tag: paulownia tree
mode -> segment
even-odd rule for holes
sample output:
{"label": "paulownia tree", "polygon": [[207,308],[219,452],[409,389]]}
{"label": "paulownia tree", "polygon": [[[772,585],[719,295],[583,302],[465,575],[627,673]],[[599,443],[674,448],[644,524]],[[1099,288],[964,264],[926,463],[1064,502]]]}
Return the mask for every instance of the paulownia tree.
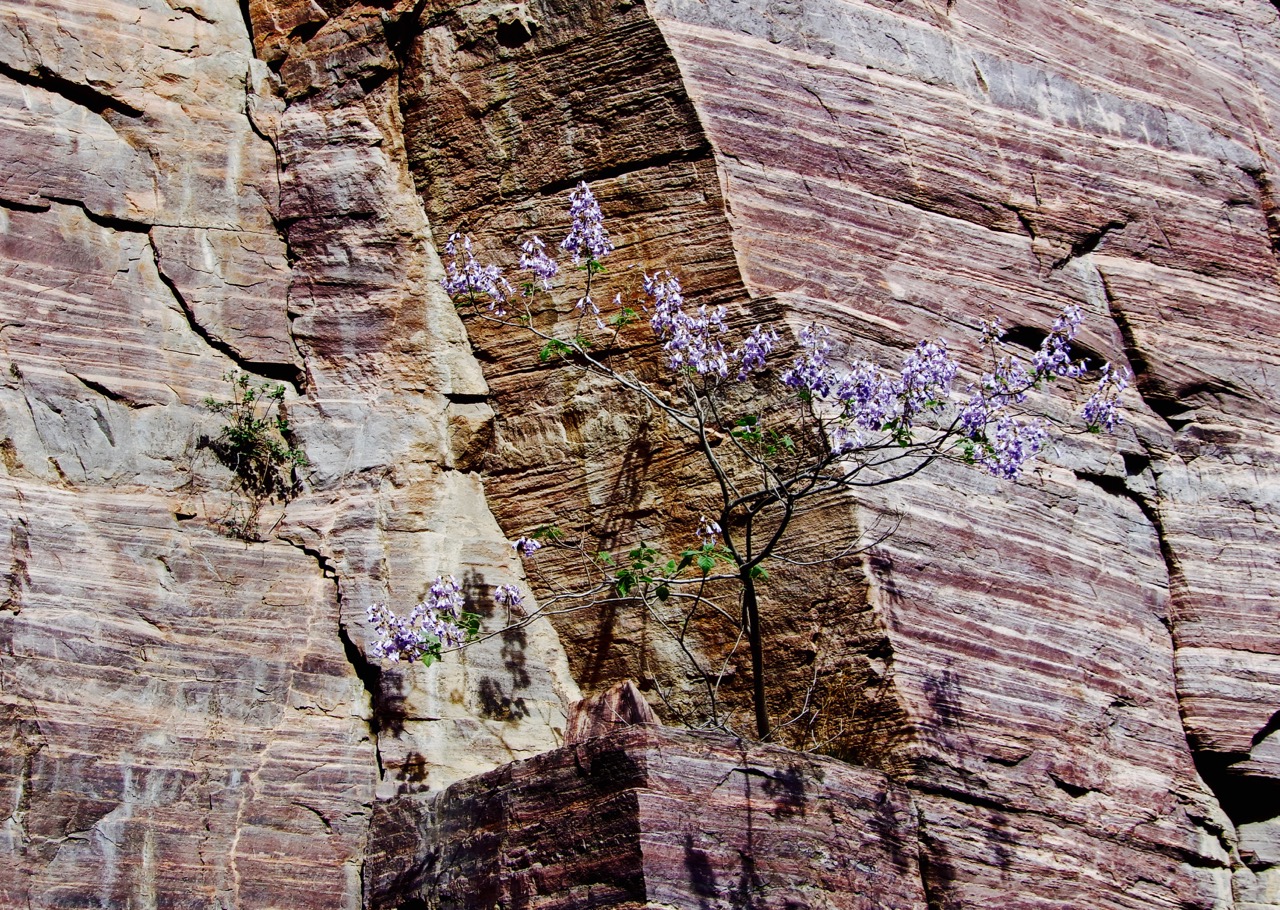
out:
{"label": "paulownia tree", "polygon": [[[480,262],[469,237],[449,237],[444,287],[461,311],[478,324],[496,323],[529,337],[542,362],[555,361],[602,378],[643,403],[692,449],[715,502],[688,536],[696,544],[669,558],[643,541],[616,555],[567,538],[557,527],[532,529],[513,544],[527,561],[544,545],[577,549],[582,578],[572,583],[538,573],[540,609],[523,612],[520,588],[499,584],[493,598],[522,624],[545,612],[638,602],[669,632],[706,686],[707,723],[721,724],[718,688],[734,651],[744,642],[750,654],[756,735],[765,739],[772,729],[765,696],[767,667],[758,588],[776,565],[785,564],[784,547],[805,505],[842,491],[901,482],[944,460],[960,461],[1005,479],[1016,479],[1049,437],[1049,421],[1022,413],[1030,392],[1060,380],[1095,381],[1081,417],[1090,432],[1113,431],[1120,420],[1117,403],[1129,380],[1128,372],[1073,356],[1071,345],[1083,318],[1079,306],[1065,308],[1029,359],[1006,350],[998,318],[981,323],[985,362],[974,381],[959,385],[960,366],[943,340],[918,342],[896,370],[836,356],[828,328],[808,325],[786,353],[775,327],[756,323],[734,338],[725,308],[686,301],[679,279],[668,270],[645,276],[637,290],[615,290],[610,303],[599,305],[611,280],[603,263],[614,250],[598,204],[585,182],[570,194],[570,231],[555,250],[535,235],[520,245],[518,289],[499,266]],[[458,584],[451,576],[437,579],[428,598],[403,617],[378,604],[368,614],[380,637],[374,651],[388,660],[433,660],[479,636],[479,617],[466,611]],[[687,645],[690,624],[701,609],[733,625],[737,642],[717,673]],[[655,344],[668,371],[660,384],[640,378],[618,351]],[[533,304],[542,294],[575,317],[540,326]],[[556,255],[567,257],[580,277],[572,291],[557,284],[564,271]],[[866,541],[838,541],[832,558],[856,552]]]}

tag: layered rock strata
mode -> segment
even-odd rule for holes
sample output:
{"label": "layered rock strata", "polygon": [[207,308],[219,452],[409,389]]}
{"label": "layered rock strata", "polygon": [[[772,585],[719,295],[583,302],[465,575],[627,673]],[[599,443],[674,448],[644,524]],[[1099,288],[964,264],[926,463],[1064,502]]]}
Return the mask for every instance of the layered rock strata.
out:
{"label": "layered rock strata", "polygon": [[[430,20],[408,63],[421,93],[405,97],[409,156],[437,232],[466,227],[490,250],[531,229],[556,236],[567,186],[591,179],[622,248],[609,267],[621,276],[672,264],[694,299],[799,328],[815,318],[836,326],[846,354],[893,364],[917,339],[947,336],[963,357],[977,355],[978,319],[998,314],[1016,337],[1036,337],[1068,303],[1086,310],[1085,348],[1133,369],[1139,383],[1120,442],[1065,435],[1030,478],[1012,487],[959,467],[830,509],[807,534],[830,540],[898,513],[898,531],[858,567],[780,582],[768,593],[774,710],[799,702],[814,669],[840,725],[826,747],[901,775],[917,792],[929,900],[937,906],[1086,904],[1101,907],[1266,905],[1275,899],[1264,832],[1276,812],[1266,758],[1278,693],[1273,684],[1276,452],[1269,334],[1277,285],[1270,164],[1277,15],[1266,3],[1218,9],[1194,26],[1166,8],[1088,4],[1043,11],[980,3],[677,3],[524,5],[522,32],[480,27],[466,9]],[[500,412],[491,501],[512,530],[536,527],[573,501],[584,517],[677,546],[697,515],[700,494],[677,447],[659,435],[639,441],[641,418],[613,393],[564,373],[529,374],[505,337],[476,334]],[[592,688],[635,673],[679,715],[669,692],[682,667],[640,618],[612,614],[561,623],[579,679]],[[1041,397],[1035,406],[1067,424],[1072,401]],[[679,88],[640,89],[678,67]]]}
{"label": "layered rock strata", "polygon": [[[370,808],[377,795],[437,786],[558,744],[565,700],[576,694],[553,636],[539,628],[486,646],[443,669],[382,668],[368,659],[364,607],[378,599],[405,611],[439,572],[463,577],[470,602],[483,611],[493,579],[511,580],[514,559],[486,507],[480,478],[469,469],[488,422],[484,384],[449,304],[431,290],[437,263],[397,148],[395,81],[336,97],[317,81],[296,104],[251,47],[247,23],[235,1],[88,4],[53,1],[0,6],[0,260],[0,422],[4,432],[0,512],[8,566],[0,623],[0,906],[337,907],[357,904]],[[256,526],[240,527],[232,477],[200,443],[223,426],[204,401],[230,399],[229,372],[286,386],[284,408],[310,463],[295,501],[266,504]],[[368,44],[387,43],[381,23]]]}
{"label": "layered rock strata", "polygon": [[906,792],[880,773],[826,758],[746,743],[724,735],[639,727],[571,745],[454,785],[432,797],[424,814],[421,797],[405,796],[378,805],[366,872],[366,906],[562,908],[577,907],[789,907],[924,910],[926,905],[917,864],[915,821]]}
{"label": "layered rock strata", "polygon": [[[1277,571],[1275,115],[1280,14],[1264,1],[1012,4],[995,0],[658,0],[614,3],[283,0],[79,3],[42,0],[0,8],[0,371],[0,515],[11,551],[0,615],[0,839],[15,862],[0,864],[0,903],[22,906],[349,906],[361,900],[364,845],[377,798],[431,789],[557,745],[574,685],[549,628],[514,633],[428,672],[373,662],[362,610],[376,599],[407,608],[438,572],[458,575],[482,612],[494,585],[520,576],[505,538],[555,519],[623,546],[639,535],[682,547],[706,499],[686,453],[614,390],[535,363],[509,336],[472,326],[479,364],[439,287],[436,246],[459,227],[495,251],[529,228],[556,235],[570,186],[591,179],[620,248],[609,269],[621,283],[662,266],[678,270],[693,301],[730,305],[737,326],[764,319],[786,333],[819,318],[837,328],[843,354],[894,363],[918,338],[946,335],[963,357],[975,354],[977,319],[994,313],[1028,339],[1069,302],[1087,311],[1085,345],[1137,374],[1121,441],[1064,435],[1029,478],[1011,487],[960,467],[814,512],[801,539],[844,541],[898,514],[897,532],[866,557],[778,575],[765,590],[774,715],[806,711],[796,739],[885,772],[850,771],[852,793],[904,793],[915,809],[896,892],[931,907],[1277,907]],[[198,443],[221,426],[203,401],[227,398],[229,370],[287,386],[285,409],[311,464],[300,496],[229,539],[232,477]],[[560,623],[576,680],[592,692],[634,675],[666,718],[697,717],[705,704],[677,649],[637,612],[580,613]],[[680,878],[676,841],[634,876],[669,882],[676,900],[732,900],[734,861],[697,842],[716,881]],[[723,689],[730,724],[742,723],[746,669],[730,663]],[[724,654],[733,633],[712,625],[695,630],[702,654]],[[650,347],[618,352],[632,370],[660,377]],[[1044,396],[1034,407],[1065,422],[1071,402]],[[627,779],[635,791],[675,786],[660,774]],[[722,766],[711,745],[687,772]]]}

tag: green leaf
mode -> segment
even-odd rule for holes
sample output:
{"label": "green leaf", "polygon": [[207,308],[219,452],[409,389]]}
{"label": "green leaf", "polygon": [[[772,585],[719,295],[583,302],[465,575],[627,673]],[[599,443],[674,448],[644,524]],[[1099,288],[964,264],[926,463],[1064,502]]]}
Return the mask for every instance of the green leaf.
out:
{"label": "green leaf", "polygon": [[749,574],[752,579],[767,580],[769,576],[767,571],[760,565],[755,565],[750,569]]}
{"label": "green leaf", "polygon": [[671,594],[668,586],[664,584],[658,586],[655,592],[655,595],[659,601],[666,602]]}
{"label": "green leaf", "polygon": [[708,574],[714,567],[715,561],[710,555],[702,555],[697,558],[697,563],[703,575]]}
{"label": "green leaf", "polygon": [[628,596],[634,586],[634,578],[632,574],[629,570],[622,570],[616,575],[614,583],[614,589],[618,596],[623,597]]}

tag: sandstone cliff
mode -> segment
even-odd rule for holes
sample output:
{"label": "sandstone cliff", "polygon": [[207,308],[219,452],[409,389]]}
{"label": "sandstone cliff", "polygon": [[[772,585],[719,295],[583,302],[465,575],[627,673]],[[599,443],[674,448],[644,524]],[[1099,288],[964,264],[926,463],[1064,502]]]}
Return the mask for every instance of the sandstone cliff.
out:
{"label": "sandstone cliff", "polygon": [[[430,790],[558,746],[569,700],[635,676],[670,720],[691,704],[679,662],[637,615],[579,616],[490,643],[431,671],[375,664],[362,616],[371,601],[411,605],[438,572],[459,575],[477,607],[520,570],[505,540],[556,515],[674,538],[699,508],[684,452],[638,432],[634,405],[559,370],[533,371],[501,335],[467,332],[439,287],[438,245],[458,226],[495,250],[516,231],[560,225],[567,187],[591,180],[620,243],[618,270],[674,267],[697,296],[787,328],[825,319],[851,354],[893,362],[916,338],[945,335],[972,354],[982,315],[1033,331],[1069,302],[1085,307],[1090,350],[1131,366],[1138,380],[1120,443],[1068,435],[1016,489],[960,467],[829,507],[810,521],[819,538],[901,515],[897,532],[866,558],[780,579],[768,591],[775,710],[786,712],[810,683],[822,708],[797,740],[864,766],[847,785],[889,788],[913,854],[901,863],[903,907],[1280,907],[1280,667],[1277,413],[1279,9],[1261,0],[1010,3],[1003,0],[658,0],[502,2],[281,0],[28,0],[0,5],[0,417],[4,430],[0,515],[11,554],[0,618],[0,737],[0,904],[7,906],[358,906],[379,801]],[[285,408],[312,465],[298,499],[268,506],[248,543],[222,533],[231,477],[197,443],[219,428],[204,399],[225,398],[231,369],[286,386]]]}

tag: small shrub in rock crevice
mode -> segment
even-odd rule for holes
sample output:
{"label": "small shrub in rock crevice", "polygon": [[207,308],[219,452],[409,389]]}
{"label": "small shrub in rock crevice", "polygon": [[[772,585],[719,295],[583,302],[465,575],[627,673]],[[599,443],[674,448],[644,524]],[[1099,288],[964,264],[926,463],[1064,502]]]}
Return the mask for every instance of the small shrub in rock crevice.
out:
{"label": "small shrub in rock crevice", "polygon": [[290,443],[291,429],[282,406],[285,386],[265,383],[255,385],[247,373],[234,371],[224,376],[231,388],[231,401],[221,401],[211,397],[203,402],[209,410],[224,417],[225,422],[217,436],[200,438],[198,448],[207,449],[232,475],[233,503],[218,524],[227,535],[247,540],[258,539],[258,520],[265,504],[291,501],[302,488],[296,470],[310,464],[302,450]]}

